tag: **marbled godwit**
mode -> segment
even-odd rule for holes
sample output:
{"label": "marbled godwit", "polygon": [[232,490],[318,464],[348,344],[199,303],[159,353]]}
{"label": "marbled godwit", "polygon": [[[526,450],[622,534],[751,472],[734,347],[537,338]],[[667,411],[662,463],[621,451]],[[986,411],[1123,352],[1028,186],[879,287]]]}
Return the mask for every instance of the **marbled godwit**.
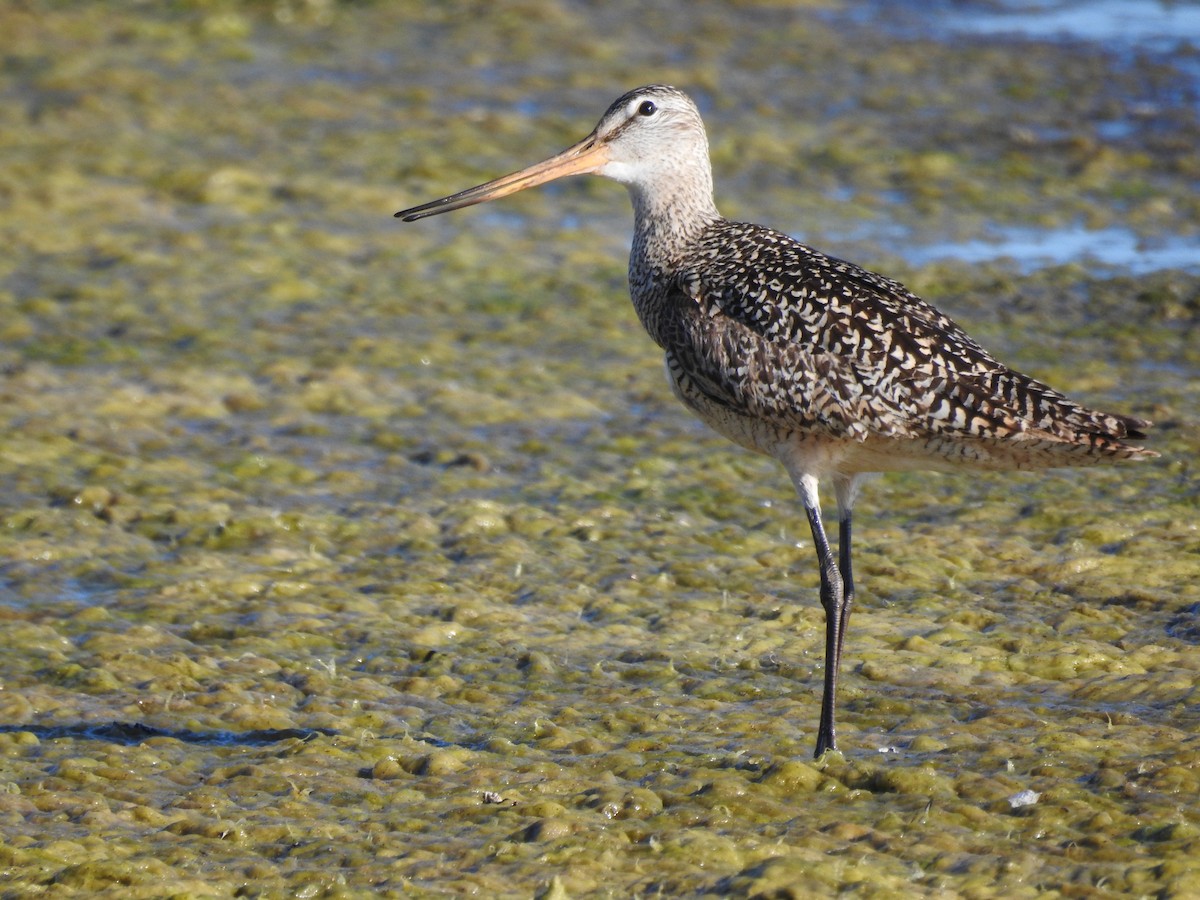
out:
{"label": "marbled godwit", "polygon": [[[616,99],[587,138],[549,159],[502,178],[395,214],[407,222],[491,200],[571,174],[595,173],[628,185],[636,217],[629,271],[630,293],[641,323],[664,352],[668,377],[677,397],[704,422],[740,446],[775,458],[785,467],[803,501],[820,565],[820,596],[826,617],[824,690],[815,756],[836,748],[835,701],[838,675],[854,588],[851,561],[851,513],[862,477],[872,472],[909,469],[1020,469],[1086,465],[1150,458],[1159,454],[1125,442],[1144,437],[1145,420],[1089,410],[1036,380],[1001,365],[946,316],[896,282],[814,250],[775,230],[723,219],[715,207],[706,132],[694,102],[674,87],[652,84]],[[818,488],[821,476],[831,477],[839,511],[839,554],[836,560],[822,524]]]}

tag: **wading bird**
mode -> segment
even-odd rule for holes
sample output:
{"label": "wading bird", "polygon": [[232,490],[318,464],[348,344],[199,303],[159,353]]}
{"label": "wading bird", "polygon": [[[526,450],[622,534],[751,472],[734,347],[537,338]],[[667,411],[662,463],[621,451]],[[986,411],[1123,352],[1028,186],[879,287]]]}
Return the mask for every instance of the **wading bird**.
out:
{"label": "wading bird", "polygon": [[[836,748],[835,713],[836,686],[854,588],[851,561],[851,513],[862,478],[872,472],[920,469],[1010,470],[1088,465],[1156,457],[1157,453],[1130,444],[1150,422],[1088,409],[1034,379],[1001,365],[945,315],[894,281],[816,251],[777,230],[723,219],[715,207],[706,133],[695,103],[676,87],[653,85],[633,90],[614,101],[587,138],[547,160],[477,187],[396,213],[407,222],[496,199],[568,175],[594,173],[627,185],[634,206],[635,228],[629,267],[630,294],[641,324],[665,353],[666,372],[676,396],[701,420],[735,443],[778,460],[789,474],[803,502],[818,557],[821,601],[826,617],[824,690],[815,756]],[[831,478],[839,512],[839,555],[835,558],[822,523],[817,481]]]}

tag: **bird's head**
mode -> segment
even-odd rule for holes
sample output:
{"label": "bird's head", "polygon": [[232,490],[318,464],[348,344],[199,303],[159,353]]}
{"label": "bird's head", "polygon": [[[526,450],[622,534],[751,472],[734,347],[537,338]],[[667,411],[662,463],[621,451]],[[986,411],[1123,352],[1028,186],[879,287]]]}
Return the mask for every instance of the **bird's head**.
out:
{"label": "bird's head", "polygon": [[396,213],[397,217],[410,221],[493,200],[570,175],[579,174],[599,174],[630,186],[635,193],[696,170],[709,179],[708,147],[704,127],[698,109],[692,100],[680,90],[666,85],[649,85],[629,92],[612,103],[592,132],[581,141],[548,159],[506,176],[452,195]]}

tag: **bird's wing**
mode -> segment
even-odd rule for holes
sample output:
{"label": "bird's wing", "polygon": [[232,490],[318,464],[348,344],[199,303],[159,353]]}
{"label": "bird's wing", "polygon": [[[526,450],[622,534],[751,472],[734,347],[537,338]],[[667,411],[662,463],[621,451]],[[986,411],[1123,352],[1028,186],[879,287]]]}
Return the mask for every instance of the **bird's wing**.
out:
{"label": "bird's wing", "polygon": [[1041,383],[1002,365],[945,315],[895,282],[808,248],[788,236],[759,227],[726,223],[730,228],[707,241],[703,264],[682,271],[674,298],[681,312],[674,352],[696,387],[712,400],[785,427],[823,430],[831,435],[863,440],[870,436],[918,439],[940,436],[991,439],[1016,435],[1075,442],[1092,435],[1109,440],[1138,435],[1139,420],[1090,411]]}

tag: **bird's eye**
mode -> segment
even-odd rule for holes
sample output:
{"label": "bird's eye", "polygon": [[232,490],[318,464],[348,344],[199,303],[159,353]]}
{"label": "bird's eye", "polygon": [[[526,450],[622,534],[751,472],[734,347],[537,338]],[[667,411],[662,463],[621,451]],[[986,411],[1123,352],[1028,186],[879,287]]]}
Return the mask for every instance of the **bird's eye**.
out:
{"label": "bird's eye", "polygon": [[647,100],[642,102],[638,108],[638,114],[645,117],[652,116],[657,110],[656,104],[651,101]]}

